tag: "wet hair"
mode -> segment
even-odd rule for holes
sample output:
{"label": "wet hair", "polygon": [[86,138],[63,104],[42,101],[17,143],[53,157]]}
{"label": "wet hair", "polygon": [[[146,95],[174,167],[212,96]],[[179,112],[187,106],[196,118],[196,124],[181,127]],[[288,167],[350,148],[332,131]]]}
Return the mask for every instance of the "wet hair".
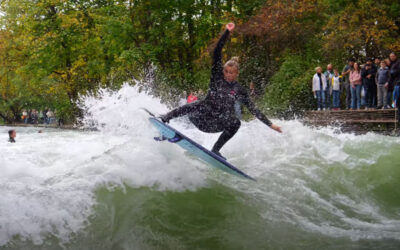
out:
{"label": "wet hair", "polygon": [[224,65],[224,68],[228,67],[232,67],[236,68],[236,69],[239,73],[239,58],[237,57],[232,57],[231,59],[227,61]]}
{"label": "wet hair", "polygon": [[8,132],[10,139],[12,135],[12,134],[16,131],[14,130],[9,130]]}

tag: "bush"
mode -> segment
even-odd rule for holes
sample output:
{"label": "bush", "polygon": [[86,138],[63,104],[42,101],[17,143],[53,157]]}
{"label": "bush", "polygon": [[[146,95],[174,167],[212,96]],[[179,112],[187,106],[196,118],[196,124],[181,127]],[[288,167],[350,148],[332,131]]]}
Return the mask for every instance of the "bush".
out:
{"label": "bush", "polygon": [[286,117],[291,116],[296,113],[302,112],[309,109],[315,108],[315,103],[311,87],[312,78],[314,73],[314,65],[300,56],[295,55],[284,56],[283,62],[277,72],[273,76],[267,88],[264,96],[261,100],[260,107],[267,113],[272,113],[275,115]]}

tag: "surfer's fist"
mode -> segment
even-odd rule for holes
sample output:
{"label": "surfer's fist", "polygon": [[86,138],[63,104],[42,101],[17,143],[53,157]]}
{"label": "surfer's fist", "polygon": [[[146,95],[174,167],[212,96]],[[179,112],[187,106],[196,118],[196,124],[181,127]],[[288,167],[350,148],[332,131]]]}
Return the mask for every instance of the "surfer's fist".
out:
{"label": "surfer's fist", "polygon": [[235,24],[233,23],[229,23],[227,24],[226,25],[226,29],[229,29],[227,30],[231,31],[235,28]]}
{"label": "surfer's fist", "polygon": [[280,133],[282,133],[281,127],[280,127],[277,125],[273,124],[269,127],[276,131]]}

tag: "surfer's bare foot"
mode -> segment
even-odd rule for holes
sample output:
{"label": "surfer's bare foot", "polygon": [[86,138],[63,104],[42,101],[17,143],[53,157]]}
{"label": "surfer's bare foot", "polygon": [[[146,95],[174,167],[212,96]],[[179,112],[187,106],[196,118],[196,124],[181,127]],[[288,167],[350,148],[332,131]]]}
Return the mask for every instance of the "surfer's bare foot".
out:
{"label": "surfer's bare foot", "polygon": [[223,156],[222,155],[219,151],[211,151],[214,153],[225,160],[227,159]]}

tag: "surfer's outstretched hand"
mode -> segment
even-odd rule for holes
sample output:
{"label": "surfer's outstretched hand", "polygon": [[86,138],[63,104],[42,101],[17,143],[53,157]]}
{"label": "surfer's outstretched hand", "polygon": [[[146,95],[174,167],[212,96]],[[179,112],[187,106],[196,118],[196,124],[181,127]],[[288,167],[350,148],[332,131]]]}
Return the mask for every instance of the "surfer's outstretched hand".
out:
{"label": "surfer's outstretched hand", "polygon": [[235,28],[235,24],[233,23],[230,23],[226,24],[226,30],[227,28],[230,32]]}
{"label": "surfer's outstretched hand", "polygon": [[277,126],[279,125],[273,124],[269,127],[272,129],[280,133],[282,133],[281,127]]}

